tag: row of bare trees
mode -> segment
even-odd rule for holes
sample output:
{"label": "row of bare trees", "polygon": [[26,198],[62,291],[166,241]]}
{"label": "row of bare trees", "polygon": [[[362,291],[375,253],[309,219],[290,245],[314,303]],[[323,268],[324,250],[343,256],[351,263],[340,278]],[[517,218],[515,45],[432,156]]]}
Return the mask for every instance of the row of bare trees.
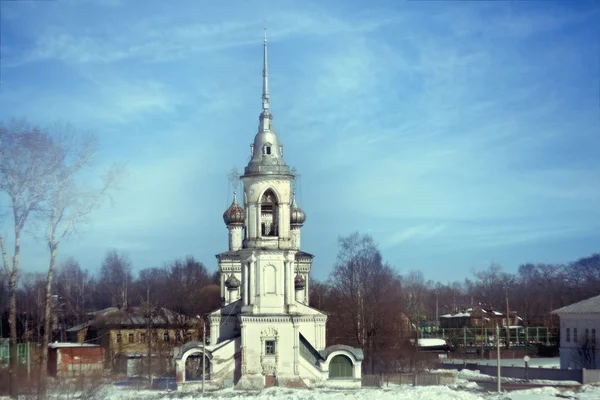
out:
{"label": "row of bare trees", "polygon": [[464,280],[444,284],[426,279],[421,271],[415,270],[402,274],[384,261],[379,249],[371,236],[355,233],[339,239],[339,251],[336,264],[326,282],[311,281],[311,305],[329,313],[328,332],[328,344],[342,343],[358,346],[365,351],[364,371],[371,373],[384,372],[403,367],[397,364],[408,359],[406,341],[415,338],[417,327],[424,323],[437,321],[440,315],[479,305],[503,312],[508,298],[511,309],[524,319],[525,326],[550,326],[558,321],[550,315],[552,310],[600,294],[600,254],[594,254],[567,264],[522,264],[516,273],[505,272],[499,264],[492,264],[486,269],[472,272],[472,276]]}
{"label": "row of bare trees", "polygon": [[[600,293],[600,254],[595,254],[564,265],[522,264],[516,273],[506,273],[495,263],[486,269],[473,272],[471,278],[446,284],[425,279],[421,270],[402,274],[385,262],[372,236],[355,233],[339,239],[338,259],[328,279],[323,282],[312,280],[310,305],[329,313],[327,344],[349,344],[362,348],[365,353],[364,370],[375,373],[406,367],[403,363],[410,359],[407,341],[416,337],[416,327],[426,321],[434,321],[441,315],[480,304],[503,312],[507,295],[511,303],[511,310],[516,310],[528,326],[547,326],[551,325],[550,312],[554,309]],[[72,258],[61,263],[57,270],[54,293],[58,328],[53,331],[57,340],[64,340],[64,329],[87,320],[89,311],[110,307],[124,307],[131,305],[150,304],[190,316],[203,315],[220,306],[219,276],[191,257],[166,262],[163,266],[143,269],[134,278],[131,263],[125,254],[112,250],[107,253],[96,274],[92,274]],[[34,341],[44,329],[40,324],[44,317],[37,305],[44,292],[45,279],[39,274],[24,274],[18,292],[18,300],[21,307],[20,335],[24,340],[27,333]],[[0,301],[5,302],[7,297],[0,297]]]}
{"label": "row of bare trees", "polygon": [[[110,189],[115,185],[122,169],[114,164],[99,178],[97,186],[89,185],[89,175],[94,173],[94,158],[98,150],[98,143],[94,135],[77,131],[67,124],[56,123],[47,127],[33,125],[24,120],[13,120],[0,124],[0,226],[12,230],[8,238],[0,233],[0,247],[4,270],[8,280],[10,342],[10,396],[16,398],[18,392],[17,381],[17,299],[19,272],[19,265],[23,234],[31,234],[42,239],[48,248],[48,267],[43,298],[44,310],[44,332],[49,341],[52,305],[52,289],[57,254],[60,244],[87,222],[90,213],[99,207]],[[41,397],[45,396],[45,369],[41,368],[40,379]],[[42,364],[47,358],[47,346],[42,346]],[[14,246],[9,254],[6,243],[10,243]]]}
{"label": "row of bare trees", "polygon": [[[53,324],[48,329],[44,325],[44,310],[39,307],[39,301],[45,294],[46,276],[40,273],[23,273],[16,296],[19,307],[17,319],[17,337],[19,341],[43,341],[47,329],[52,340],[67,340],[66,329],[90,320],[90,312],[110,307],[126,308],[130,306],[151,305],[155,308],[165,308],[180,314],[192,317],[203,315],[220,307],[220,293],[219,278],[216,273],[210,273],[204,265],[189,256],[184,259],[177,259],[167,262],[163,266],[143,269],[134,279],[131,263],[126,255],[115,250],[109,250],[99,268],[92,268],[99,273],[94,274],[82,266],[73,258],[69,258],[58,265],[54,281],[53,298],[51,303]],[[6,296],[0,295],[0,301],[4,306],[7,300]],[[4,286],[3,275],[0,275],[0,286]]]}

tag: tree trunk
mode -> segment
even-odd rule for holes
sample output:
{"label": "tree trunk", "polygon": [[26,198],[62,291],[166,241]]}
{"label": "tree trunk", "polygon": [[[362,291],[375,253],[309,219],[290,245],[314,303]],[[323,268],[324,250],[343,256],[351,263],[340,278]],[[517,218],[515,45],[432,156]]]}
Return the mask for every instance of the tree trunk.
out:
{"label": "tree trunk", "polygon": [[17,337],[17,291],[18,269],[20,249],[20,232],[17,227],[15,230],[15,247],[12,262],[12,269],[9,280],[9,297],[10,305],[9,314],[10,336],[10,349],[9,374],[10,394],[11,398],[16,399],[18,398],[18,370],[17,347],[18,342]]}
{"label": "tree trunk", "polygon": [[17,371],[18,367],[17,352],[17,320],[16,316],[17,312],[17,304],[16,300],[17,294],[17,271],[13,267],[9,279],[9,304],[10,302],[9,313],[10,339],[9,384],[10,397],[17,400],[18,394],[18,380]]}
{"label": "tree trunk", "polygon": [[42,350],[38,392],[38,398],[45,399],[46,395],[47,377],[48,349],[48,345],[52,340],[52,287],[54,275],[56,255],[56,244],[52,243],[50,246],[50,260],[47,278],[45,298],[44,321],[44,336],[42,342]]}

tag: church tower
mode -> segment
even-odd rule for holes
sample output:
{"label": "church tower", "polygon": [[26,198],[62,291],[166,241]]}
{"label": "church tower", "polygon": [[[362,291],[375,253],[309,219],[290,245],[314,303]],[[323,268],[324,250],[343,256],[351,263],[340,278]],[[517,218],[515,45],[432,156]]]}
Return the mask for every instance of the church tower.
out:
{"label": "church tower", "polygon": [[[309,306],[309,277],[313,256],[301,250],[301,229],[307,217],[295,201],[295,171],[289,168],[284,158],[284,148],[275,131],[270,106],[267,54],[267,41],[265,32],[263,47],[262,105],[257,132],[250,147],[250,159],[241,177],[232,172],[233,202],[222,215],[228,231],[229,250],[216,255],[221,278],[220,282],[222,307],[208,315],[210,326],[210,345],[191,342],[184,345],[176,356],[178,382],[185,382],[188,369],[187,358],[196,353],[204,354],[210,365],[210,384],[222,387],[230,384],[242,389],[278,385],[298,387],[327,382],[330,376],[329,366],[332,361],[336,371],[346,368],[343,377],[336,372],[334,383],[338,386],[360,386],[360,368],[363,350],[337,345],[326,348],[325,340],[327,315]],[[242,207],[237,198],[238,178],[243,184]]]}
{"label": "church tower", "polygon": [[[226,261],[229,253],[224,257],[217,256],[221,262],[222,296],[226,305],[237,297],[224,292],[234,289],[239,289],[237,295],[243,302],[242,311],[249,314],[281,313],[295,313],[297,298],[301,303],[308,304],[308,277],[312,261],[312,255],[300,251],[300,230],[307,217],[295,201],[292,188],[295,176],[284,160],[284,149],[275,131],[270,106],[267,51],[267,41],[265,36],[263,47],[263,60],[262,111],[259,117],[258,129],[250,148],[250,159],[242,174],[244,209],[238,204],[235,191],[232,205],[225,211],[224,220],[229,230],[230,242],[229,252],[236,252],[242,262],[238,277]],[[231,288],[230,277],[243,283],[239,288]]]}

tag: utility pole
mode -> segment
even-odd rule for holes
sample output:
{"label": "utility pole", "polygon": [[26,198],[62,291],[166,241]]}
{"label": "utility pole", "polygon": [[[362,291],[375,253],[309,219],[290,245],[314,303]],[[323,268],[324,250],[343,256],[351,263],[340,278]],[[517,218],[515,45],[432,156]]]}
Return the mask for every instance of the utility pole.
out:
{"label": "utility pole", "polygon": [[506,305],[506,348],[509,349],[510,347],[510,317],[509,310],[508,289],[508,285],[504,288],[506,289],[505,293]]}
{"label": "utility pole", "polygon": [[206,345],[206,335],[205,322],[204,318],[202,319],[203,325],[203,348],[202,369],[202,394],[204,397],[205,391],[205,371],[206,351],[205,347]]}

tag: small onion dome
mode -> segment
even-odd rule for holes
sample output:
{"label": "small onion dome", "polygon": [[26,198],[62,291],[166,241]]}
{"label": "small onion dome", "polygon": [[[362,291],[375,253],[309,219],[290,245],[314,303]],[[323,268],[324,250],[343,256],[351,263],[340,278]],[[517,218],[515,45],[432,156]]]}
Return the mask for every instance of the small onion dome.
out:
{"label": "small onion dome", "polygon": [[290,217],[290,221],[291,225],[298,225],[300,226],[305,222],[306,218],[306,214],[300,209],[296,203],[295,199],[295,195],[292,201],[292,203]]}
{"label": "small onion dome", "polygon": [[234,196],[234,199],[230,207],[225,211],[223,215],[223,219],[226,225],[237,224],[243,224],[245,220],[245,214],[244,210],[237,202],[236,196]]}
{"label": "small onion dome", "polygon": [[233,274],[231,274],[224,284],[229,289],[236,289],[240,287],[241,283]]}
{"label": "small onion dome", "polygon": [[294,282],[296,291],[297,290],[301,290],[305,288],[306,284],[305,279],[299,274],[298,273],[295,277]]}

